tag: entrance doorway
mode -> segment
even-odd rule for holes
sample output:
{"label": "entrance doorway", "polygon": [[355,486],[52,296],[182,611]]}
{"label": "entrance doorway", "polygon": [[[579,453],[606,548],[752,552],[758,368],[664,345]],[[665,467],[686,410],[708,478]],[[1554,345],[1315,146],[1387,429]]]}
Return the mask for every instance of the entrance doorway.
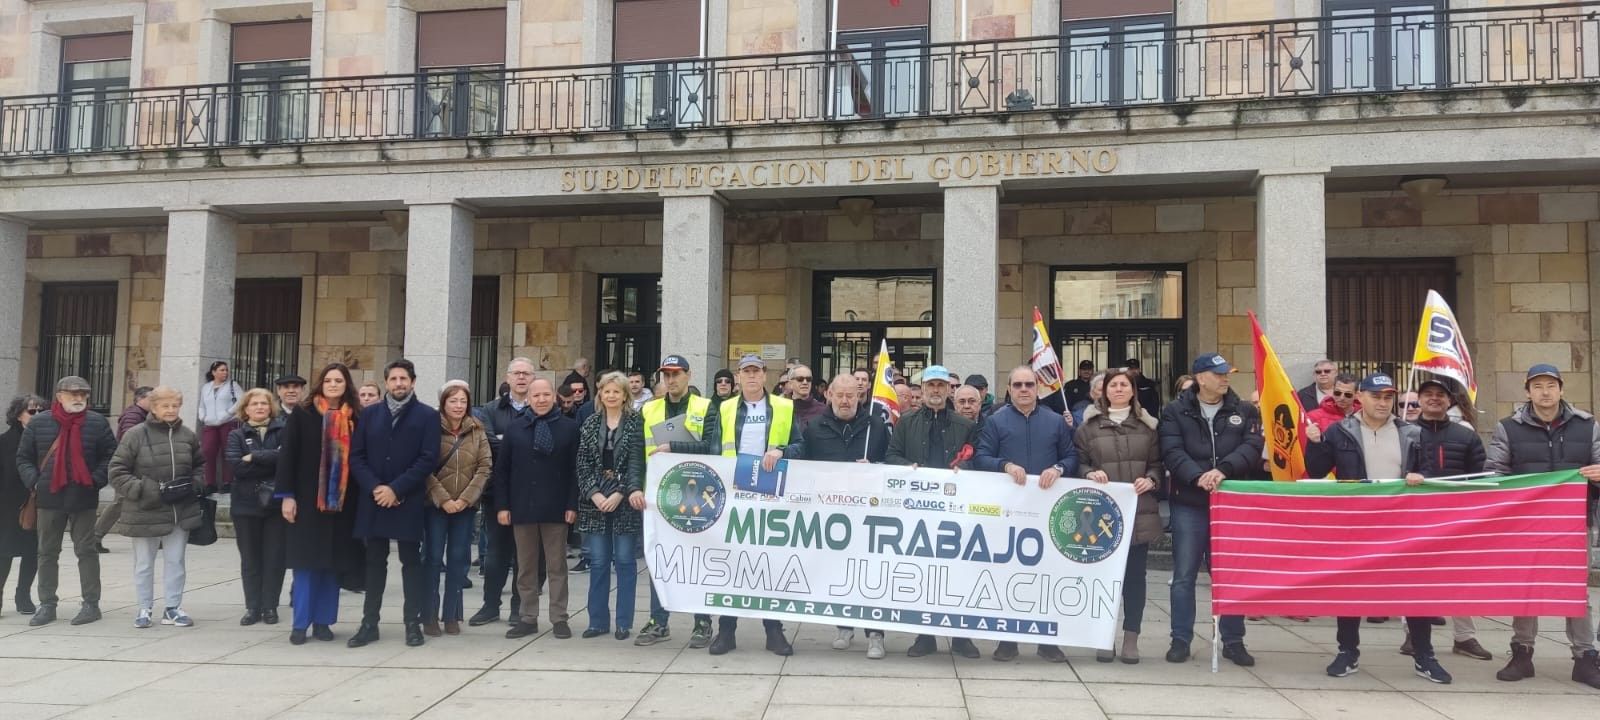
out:
{"label": "entrance doorway", "polygon": [[1180,266],[1079,266],[1052,268],[1050,333],[1067,379],[1075,378],[1077,365],[1084,360],[1092,361],[1097,371],[1110,367],[1121,367],[1129,359],[1138,359],[1143,374],[1156,383],[1163,403],[1171,400],[1173,380],[1184,371],[1187,354],[1185,341],[1184,269]]}

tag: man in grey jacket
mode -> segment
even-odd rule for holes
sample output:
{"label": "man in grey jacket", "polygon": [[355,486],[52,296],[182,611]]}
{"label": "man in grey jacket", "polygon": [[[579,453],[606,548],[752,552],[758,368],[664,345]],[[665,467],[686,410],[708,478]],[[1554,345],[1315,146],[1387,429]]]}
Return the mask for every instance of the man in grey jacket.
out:
{"label": "man in grey jacket", "polygon": [[57,382],[54,402],[50,411],[34,417],[25,428],[17,453],[17,467],[23,484],[35,492],[38,509],[38,588],[41,602],[29,625],[42,626],[55,621],[58,600],[59,560],[64,534],[70,531],[77,560],[83,604],[72,625],[83,625],[102,618],[98,605],[101,592],[99,559],[93,538],[99,490],[107,485],[108,464],[117,444],[108,419],[88,409],[91,386],[82,377],[68,376]]}

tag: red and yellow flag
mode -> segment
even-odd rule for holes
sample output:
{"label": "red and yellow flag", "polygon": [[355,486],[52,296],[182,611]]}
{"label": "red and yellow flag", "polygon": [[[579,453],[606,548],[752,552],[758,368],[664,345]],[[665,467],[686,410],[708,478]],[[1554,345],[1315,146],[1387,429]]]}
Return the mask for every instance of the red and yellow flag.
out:
{"label": "red and yellow flag", "polygon": [[1253,353],[1269,466],[1273,480],[1292,481],[1307,478],[1302,417],[1303,412],[1295,389],[1263,332],[1253,311],[1249,315],[1252,326]]}
{"label": "red and yellow flag", "polygon": [[1049,338],[1039,309],[1035,306],[1033,310],[1033,345],[1030,365],[1037,375],[1040,387],[1039,395],[1061,392],[1064,384],[1062,367]]}
{"label": "red and yellow flag", "polygon": [[898,396],[893,386],[893,370],[885,339],[875,362],[876,366],[872,388],[872,405],[882,407],[886,415],[887,420],[892,426],[899,418],[899,405]]}

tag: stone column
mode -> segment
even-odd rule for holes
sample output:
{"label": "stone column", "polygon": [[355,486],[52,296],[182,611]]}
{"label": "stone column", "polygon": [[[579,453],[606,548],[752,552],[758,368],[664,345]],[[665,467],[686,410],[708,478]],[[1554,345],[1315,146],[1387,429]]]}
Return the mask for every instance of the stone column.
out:
{"label": "stone column", "polygon": [[23,343],[24,290],[26,283],[26,263],[27,225],[0,215],[0,388],[13,393],[23,387],[20,376],[21,355]]}
{"label": "stone column", "polygon": [[715,194],[663,196],[661,354],[680,354],[688,359],[697,382],[702,387],[709,387],[712,373],[727,366],[727,322],[724,279],[724,201]]}
{"label": "stone column", "polygon": [[[470,341],[470,313],[475,211],[460,203],[451,202],[410,203],[406,271],[404,356],[416,365],[420,399],[431,405],[436,401],[436,389],[449,379],[467,379]],[[474,388],[474,393],[485,393],[484,389]],[[379,357],[380,365],[388,361]]]}
{"label": "stone column", "polygon": [[1326,356],[1326,275],[1325,168],[1299,169],[1261,171],[1257,179],[1257,253],[1256,257],[1257,313],[1265,332],[1291,380],[1299,387],[1310,377],[1314,362]]}
{"label": "stone column", "polygon": [[989,375],[992,387],[998,388],[1005,378],[996,357],[997,336],[998,252],[998,185],[949,187],[944,189],[944,232],[941,277],[940,337],[938,359],[947,367],[963,377],[975,373]]}
{"label": "stone column", "polygon": [[232,362],[232,343],[237,255],[237,223],[233,217],[208,206],[169,208],[159,375],[159,383],[184,391],[185,395],[181,416],[191,427],[196,427],[197,391],[210,364],[218,359]]}

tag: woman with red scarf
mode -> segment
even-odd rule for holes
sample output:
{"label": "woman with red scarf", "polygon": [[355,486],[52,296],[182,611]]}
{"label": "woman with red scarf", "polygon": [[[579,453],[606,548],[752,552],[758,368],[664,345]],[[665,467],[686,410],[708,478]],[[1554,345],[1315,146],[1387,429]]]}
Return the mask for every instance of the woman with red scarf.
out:
{"label": "woman with red scarf", "polygon": [[289,414],[283,432],[277,467],[275,498],[281,501],[282,515],[288,524],[286,564],[293,572],[291,644],[305,644],[308,628],[316,639],[327,642],[335,639],[330,626],[336,622],[341,576],[359,575],[364,548],[352,538],[355,521],[354,483],[349,470],[351,440],[360,406],[348,367],[334,362],[323,368],[313,386],[317,390]]}

